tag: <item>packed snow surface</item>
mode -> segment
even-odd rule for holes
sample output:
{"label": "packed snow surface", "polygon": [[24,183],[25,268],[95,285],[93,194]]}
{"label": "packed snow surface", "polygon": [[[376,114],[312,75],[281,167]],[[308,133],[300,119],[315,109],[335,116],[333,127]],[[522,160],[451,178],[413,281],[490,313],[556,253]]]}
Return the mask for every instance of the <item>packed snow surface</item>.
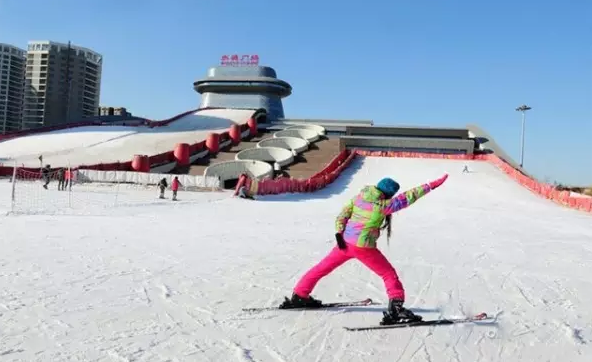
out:
{"label": "packed snow surface", "polygon": [[118,162],[128,162],[137,154],[150,156],[173,150],[177,143],[187,143],[192,144],[205,140],[210,132],[222,132],[229,129],[232,124],[245,124],[254,112],[250,110],[213,109],[195,112],[179,119],[166,126],[153,128],[143,127],[115,126],[97,126],[81,127],[31,135],[0,142],[0,157],[6,165],[12,165],[13,160],[27,167],[39,167],[38,156],[43,155],[43,164],[49,164],[53,167],[63,167]]}
{"label": "packed snow surface", "polygon": [[[463,161],[367,158],[356,160],[332,186],[317,193],[262,197],[257,201],[234,199],[229,192],[203,193],[179,192],[181,201],[157,200],[157,190],[128,186],[74,186],[68,212],[58,215],[12,215],[0,217],[0,360],[5,361],[389,361],[591,361],[592,348],[592,217],[533,195],[488,163],[468,162],[472,173],[462,174]],[[393,236],[388,247],[383,235],[378,245],[396,267],[407,291],[407,306],[428,318],[451,317],[485,312],[496,318],[493,323],[430,327],[364,332],[347,332],[341,327],[378,324],[387,301],[382,281],[356,261],[348,262],[318,284],[313,295],[325,301],[359,300],[369,297],[383,305],[318,311],[272,311],[254,314],[242,312],[240,308],[278,305],[288,295],[299,277],[333,247],[334,220],[345,201],[366,184],[373,184],[386,175],[396,178],[405,189],[439,177],[447,171],[450,175],[448,182],[393,218]],[[64,206],[69,193],[57,191],[54,182],[46,192],[40,185],[16,185],[17,205],[34,207],[45,202]],[[11,184],[2,180],[3,207],[7,210]]]}

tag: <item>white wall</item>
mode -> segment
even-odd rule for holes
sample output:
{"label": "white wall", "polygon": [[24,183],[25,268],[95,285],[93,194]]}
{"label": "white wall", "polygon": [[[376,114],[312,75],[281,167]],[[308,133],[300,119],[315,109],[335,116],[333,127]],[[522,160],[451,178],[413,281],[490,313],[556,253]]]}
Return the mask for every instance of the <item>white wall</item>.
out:
{"label": "white wall", "polygon": [[220,187],[220,180],[216,177],[211,177],[188,175],[178,175],[136,172],[130,171],[108,171],[86,170],[77,170],[77,182],[92,182],[115,183],[130,183],[148,185],[156,185],[162,178],[166,178],[169,186],[174,176],[178,176],[181,183],[184,187],[201,187],[216,188]]}

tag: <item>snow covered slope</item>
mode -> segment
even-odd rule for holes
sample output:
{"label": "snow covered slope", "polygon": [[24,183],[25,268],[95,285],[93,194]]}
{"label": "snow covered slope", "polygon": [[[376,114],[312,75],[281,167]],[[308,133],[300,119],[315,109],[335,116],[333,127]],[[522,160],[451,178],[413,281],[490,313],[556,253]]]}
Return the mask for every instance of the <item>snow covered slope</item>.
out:
{"label": "snow covered slope", "polygon": [[245,124],[254,112],[250,110],[213,109],[195,112],[179,119],[166,126],[153,128],[141,127],[111,126],[98,126],[80,127],[26,136],[0,142],[0,157],[7,166],[14,159],[28,167],[39,167],[38,156],[43,155],[43,164],[50,164],[54,167],[60,167],[84,165],[92,165],[100,163],[125,162],[130,161],[135,154],[145,154],[150,156],[173,150],[176,144],[186,142],[190,144],[205,140],[209,132],[222,132],[228,130],[232,124]]}
{"label": "snow covered slope", "polygon": [[[471,174],[462,174],[463,161],[368,158],[358,160],[329,188],[314,194],[270,196],[255,202],[231,198],[229,193],[193,194],[181,192],[179,203],[156,199],[156,190],[126,190],[119,196],[125,206],[109,209],[88,207],[78,216],[7,216],[0,219],[0,360],[8,361],[258,361],[589,361],[592,354],[592,216],[564,208],[531,194],[488,163],[468,162]],[[343,203],[365,184],[373,184],[386,174],[397,179],[405,189],[440,176],[447,171],[450,175],[448,182],[393,218],[393,237],[388,247],[383,236],[379,246],[397,268],[407,290],[408,306],[428,317],[455,316],[484,311],[497,317],[496,325],[460,325],[368,332],[346,332],[340,327],[378,323],[384,306],[323,311],[243,313],[240,308],[277,305],[288,294],[298,278],[333,246],[333,222]],[[371,298],[386,304],[383,282],[356,261],[351,261],[320,282],[313,295],[325,301]],[[65,196],[52,186],[46,194],[60,202]],[[78,186],[73,195],[98,192]],[[0,183],[1,194],[9,193],[10,183]]]}

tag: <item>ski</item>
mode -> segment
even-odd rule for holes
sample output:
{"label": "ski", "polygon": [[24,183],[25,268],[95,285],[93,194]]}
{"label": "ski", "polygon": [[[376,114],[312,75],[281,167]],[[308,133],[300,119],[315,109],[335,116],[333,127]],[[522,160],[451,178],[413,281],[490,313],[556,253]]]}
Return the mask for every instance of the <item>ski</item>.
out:
{"label": "ski", "polygon": [[324,303],[318,307],[282,307],[284,306],[265,307],[243,308],[242,311],[247,312],[255,312],[277,310],[290,310],[295,311],[310,310],[314,310],[332,308],[347,307],[364,306],[375,305],[380,304],[373,301],[369,298],[357,301],[348,301],[340,302]]}
{"label": "ski", "polygon": [[359,327],[342,327],[348,331],[358,331],[371,330],[390,329],[411,327],[422,326],[429,326],[448,325],[460,323],[468,323],[488,320],[492,320],[493,318],[488,316],[486,313],[481,313],[472,317],[464,318],[441,319],[427,320],[418,321],[410,322],[405,322],[387,325],[379,325]]}

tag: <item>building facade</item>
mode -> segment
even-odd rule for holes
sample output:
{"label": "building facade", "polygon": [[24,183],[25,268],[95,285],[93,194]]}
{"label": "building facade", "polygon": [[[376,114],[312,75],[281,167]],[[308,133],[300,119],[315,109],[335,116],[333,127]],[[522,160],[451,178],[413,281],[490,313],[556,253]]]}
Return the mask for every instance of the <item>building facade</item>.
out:
{"label": "building facade", "polygon": [[24,95],[25,79],[25,70],[26,54],[25,50],[6,44],[0,43],[0,134],[21,130]]}
{"label": "building facade", "polygon": [[124,107],[109,107],[103,106],[98,109],[98,112],[99,116],[117,116],[121,117],[126,118],[132,117],[132,114]]}
{"label": "building facade", "polygon": [[237,67],[233,66],[217,66],[209,69],[206,77],[194,82],[194,90],[202,95],[200,109],[205,108],[254,109],[252,110],[265,109],[270,120],[274,120],[284,118],[282,99],[290,95],[293,89],[290,84],[277,78],[277,74],[273,68],[262,66]]}
{"label": "building facade", "polygon": [[23,121],[23,129],[29,129],[44,126],[49,126],[80,121],[85,118],[96,116],[100,100],[100,87],[102,71],[102,56],[92,50],[73,45],[47,41],[33,41],[28,44],[26,64],[25,91]]}

